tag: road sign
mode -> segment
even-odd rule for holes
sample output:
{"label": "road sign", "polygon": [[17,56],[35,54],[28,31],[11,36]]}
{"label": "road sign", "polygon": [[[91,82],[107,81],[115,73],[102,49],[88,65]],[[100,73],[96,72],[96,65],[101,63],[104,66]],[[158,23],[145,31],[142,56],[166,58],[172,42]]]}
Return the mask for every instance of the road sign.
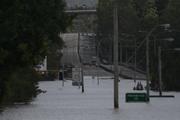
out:
{"label": "road sign", "polygon": [[149,101],[147,98],[147,94],[145,93],[126,93],[126,102],[145,102]]}
{"label": "road sign", "polygon": [[75,86],[81,86],[82,85],[81,78],[81,68],[79,67],[74,67],[76,68],[72,68],[72,81],[73,79],[72,85]]}
{"label": "road sign", "polygon": [[77,67],[76,68],[72,68],[72,80],[75,81],[80,81],[81,79],[81,68]]}

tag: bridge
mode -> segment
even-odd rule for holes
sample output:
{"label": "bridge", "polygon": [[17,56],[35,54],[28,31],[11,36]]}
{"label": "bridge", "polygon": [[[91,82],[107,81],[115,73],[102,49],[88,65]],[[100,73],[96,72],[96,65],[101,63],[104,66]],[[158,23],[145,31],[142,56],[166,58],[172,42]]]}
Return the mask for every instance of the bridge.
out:
{"label": "bridge", "polygon": [[91,9],[93,10],[86,9],[88,10],[67,10],[64,12],[71,14],[96,14],[97,10],[95,9]]}

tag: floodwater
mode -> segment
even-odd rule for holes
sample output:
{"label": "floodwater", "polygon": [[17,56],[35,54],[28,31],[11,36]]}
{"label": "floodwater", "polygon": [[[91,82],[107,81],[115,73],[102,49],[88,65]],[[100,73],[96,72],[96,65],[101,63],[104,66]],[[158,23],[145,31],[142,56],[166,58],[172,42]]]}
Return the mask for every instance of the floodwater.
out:
{"label": "floodwater", "polygon": [[[81,89],[76,86],[72,86],[72,82],[70,81],[65,82],[65,86],[63,87],[61,81],[52,81],[40,82],[40,89],[48,91],[39,95],[34,101],[29,104],[25,105],[16,105],[12,107],[8,107],[4,109],[2,113],[0,113],[0,120],[121,120],[171,120],[169,119],[175,120],[179,120],[180,116],[180,102],[179,104],[180,97],[180,93],[165,93],[168,94],[173,94],[177,97],[173,98],[155,98],[151,99],[150,103],[125,103],[125,93],[133,91],[134,82],[129,80],[122,80],[119,84],[119,95],[120,93],[119,100],[119,106],[120,106],[119,110],[113,110],[113,80],[107,79],[100,79],[100,83],[101,84],[97,85],[97,80],[90,77],[85,77],[85,93],[81,93]],[[151,92],[151,94],[157,94],[152,92]]]}

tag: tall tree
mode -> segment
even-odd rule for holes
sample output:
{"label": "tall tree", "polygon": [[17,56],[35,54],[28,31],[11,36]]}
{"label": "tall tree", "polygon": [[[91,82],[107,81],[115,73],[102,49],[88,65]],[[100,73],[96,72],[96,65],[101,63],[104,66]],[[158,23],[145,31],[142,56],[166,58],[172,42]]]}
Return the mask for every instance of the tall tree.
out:
{"label": "tall tree", "polygon": [[1,57],[1,62],[4,62],[4,65],[10,65],[8,64],[15,65],[36,64],[39,62],[39,58],[43,57],[46,53],[49,45],[53,43],[57,43],[57,44],[61,45],[62,41],[59,36],[60,31],[64,31],[68,23],[68,19],[67,15],[63,12],[65,4],[60,0],[33,0],[29,1],[23,0],[1,0],[0,6],[1,4],[0,11],[1,18],[0,31],[1,29],[0,36],[1,41],[0,43],[1,47],[1,51],[3,55],[4,60],[3,61]]}
{"label": "tall tree", "polygon": [[158,15],[161,16],[164,12],[164,11],[166,8],[168,4],[169,0],[156,0],[156,4],[158,12]]}
{"label": "tall tree", "polygon": [[[5,88],[9,88],[8,86],[8,82],[3,82],[4,81],[11,81],[14,77],[7,77],[13,75],[15,71],[22,71],[21,69],[27,68],[31,68],[40,62],[48,52],[52,45],[56,44],[61,48],[63,42],[59,36],[60,32],[65,31],[67,26],[71,20],[64,12],[65,4],[63,0],[29,0],[31,1],[23,0],[1,0],[0,3],[0,55],[3,57],[0,57],[0,79],[6,86]],[[18,94],[17,92],[12,94]],[[16,77],[19,77],[18,74]],[[23,77],[20,79],[24,79]]]}
{"label": "tall tree", "polygon": [[[180,59],[180,55],[179,51],[175,51],[171,50],[172,51],[164,51],[163,56],[163,73],[164,86],[166,90],[180,90],[180,80],[179,82],[180,76],[178,72],[180,71],[180,65],[179,61]],[[171,26],[171,37],[175,38],[174,39],[174,40],[171,47],[174,48],[179,48],[180,46],[180,40],[179,42],[180,36],[180,2],[177,0],[169,0],[169,4],[168,4],[166,9],[164,11],[161,17],[163,23],[169,23]]]}
{"label": "tall tree", "polygon": [[[105,56],[105,55],[110,56],[112,55],[112,49],[113,23],[113,4],[112,0],[101,0],[99,1],[98,10],[98,32],[99,40],[101,41],[101,45],[103,46],[102,54]],[[119,34],[122,38],[123,37],[122,34],[131,35],[135,34],[137,31],[139,24],[139,20],[137,16],[137,14],[133,6],[133,1],[131,0],[120,0],[122,1],[118,1],[118,7],[119,25]]]}

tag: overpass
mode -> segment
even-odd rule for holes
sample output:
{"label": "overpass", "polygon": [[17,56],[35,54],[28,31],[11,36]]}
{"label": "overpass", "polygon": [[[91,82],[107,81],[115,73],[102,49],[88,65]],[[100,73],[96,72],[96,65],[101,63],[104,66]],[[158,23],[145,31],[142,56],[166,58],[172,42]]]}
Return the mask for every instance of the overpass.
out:
{"label": "overpass", "polygon": [[97,10],[95,9],[88,9],[86,10],[67,10],[64,12],[71,14],[96,14]]}

